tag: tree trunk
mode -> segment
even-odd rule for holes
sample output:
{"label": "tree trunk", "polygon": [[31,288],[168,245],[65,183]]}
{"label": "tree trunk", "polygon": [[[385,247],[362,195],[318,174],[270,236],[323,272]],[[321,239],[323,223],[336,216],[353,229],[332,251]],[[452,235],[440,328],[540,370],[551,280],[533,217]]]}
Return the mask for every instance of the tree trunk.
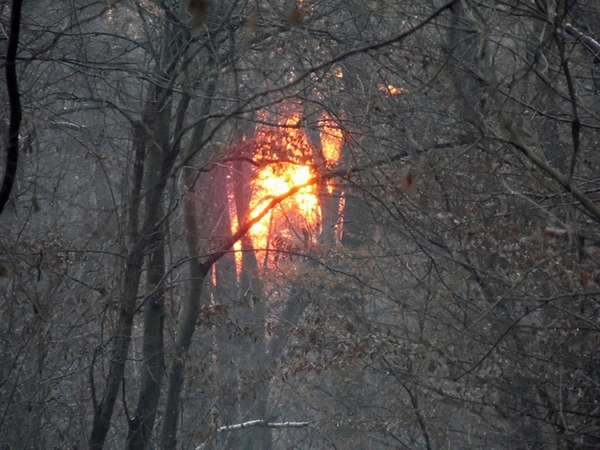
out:
{"label": "tree trunk", "polygon": [[[253,380],[253,395],[249,392],[242,392],[243,397],[240,401],[240,410],[243,415],[240,420],[248,419],[248,412],[252,419],[268,420],[267,412],[269,392],[269,380],[264,379],[266,364],[266,308],[262,282],[260,277],[257,259],[249,236],[243,236],[242,241],[242,264],[240,276],[240,296],[250,303],[246,307],[251,309],[250,320],[246,320],[248,327],[254,330],[256,338],[253,344],[247,342],[242,351],[247,350],[246,356],[241,357],[246,360],[242,367]],[[238,219],[238,223],[243,223],[248,214],[250,198],[250,191],[248,186],[251,170],[248,163],[237,161],[233,163],[234,175],[234,197]],[[255,428],[243,441],[239,447],[246,449],[254,448],[268,450],[272,448],[272,437],[270,428]],[[244,374],[242,369],[242,378]]]}
{"label": "tree trunk", "polygon": [[109,429],[116,400],[121,384],[130,343],[135,312],[139,281],[141,275],[144,257],[155,236],[160,235],[159,228],[161,221],[161,208],[163,193],[177,154],[176,150],[163,156],[162,164],[146,177],[153,181],[148,184],[145,194],[146,199],[143,225],[141,231],[137,233],[139,203],[144,175],[144,165],[149,138],[147,131],[155,128],[162,111],[167,107],[172,92],[157,86],[150,86],[149,96],[142,122],[134,131],[134,145],[136,157],[134,172],[134,191],[130,198],[130,208],[129,227],[133,242],[125,264],[119,319],[114,339],[114,344],[104,396],[100,403],[95,403],[94,422],[89,442],[90,450],[98,450],[102,448]]}
{"label": "tree trunk", "polygon": [[10,117],[8,139],[8,144],[6,148],[6,163],[5,172],[0,190],[0,214],[1,214],[12,190],[16,175],[19,152],[19,136],[22,114],[16,70],[16,61],[20,27],[22,0],[13,0],[12,4],[10,30],[9,39],[6,57],[6,85],[9,97],[10,111]]}
{"label": "tree trunk", "polygon": [[148,448],[155,420],[164,369],[164,352],[163,337],[164,315],[164,286],[163,282],[165,257],[164,250],[163,232],[162,227],[151,240],[150,245],[155,248],[150,255],[147,268],[148,276],[147,284],[149,294],[144,307],[143,365],[142,369],[140,393],[135,413],[130,420],[128,442],[127,446],[129,450],[142,450]]}
{"label": "tree trunk", "polygon": [[[190,288],[187,298],[181,306],[179,315],[174,359],[171,368],[169,387],[161,437],[161,449],[166,450],[175,450],[177,441],[177,430],[179,414],[180,394],[183,386],[185,365],[187,357],[186,353],[191,343],[191,339],[195,329],[200,309],[200,298],[202,293],[204,281],[210,268],[200,263],[198,253],[199,241],[195,207],[193,198],[194,190],[191,186],[186,195],[184,215],[188,249],[190,256],[189,266]],[[193,186],[194,171],[188,168],[187,181]]]}
{"label": "tree trunk", "polygon": [[[190,258],[188,265],[190,280],[190,286],[187,298],[182,304],[179,315],[175,356],[171,367],[166,409],[161,432],[160,442],[162,450],[175,449],[176,445],[180,399],[187,352],[194,332],[200,308],[200,300],[204,285],[204,281],[210,270],[210,266],[199,262],[199,247],[200,249],[196,208],[194,202],[194,188],[197,172],[192,166],[187,166],[184,172],[186,195],[184,207],[184,219],[186,235],[186,241]],[[195,161],[194,155],[198,153],[207,123],[206,120],[202,120],[194,127],[186,154],[190,161]],[[200,116],[204,117],[209,113],[217,81],[214,77],[208,82],[205,99],[200,109]]]}

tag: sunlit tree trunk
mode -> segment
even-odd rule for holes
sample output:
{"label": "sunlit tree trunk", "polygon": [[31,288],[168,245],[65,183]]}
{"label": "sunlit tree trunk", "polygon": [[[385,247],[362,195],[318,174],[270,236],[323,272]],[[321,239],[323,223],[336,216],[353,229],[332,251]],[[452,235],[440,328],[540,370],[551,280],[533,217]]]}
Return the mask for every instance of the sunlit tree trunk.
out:
{"label": "sunlit tree trunk", "polygon": [[[241,420],[253,419],[268,420],[267,412],[269,393],[269,380],[265,379],[262,373],[266,366],[266,307],[262,281],[260,277],[258,261],[250,237],[246,236],[241,240],[242,252],[239,291],[241,300],[246,303],[243,307],[250,313],[246,321],[247,326],[255,333],[255,339],[244,344],[241,357],[242,362],[241,373],[242,379],[249,378],[252,382],[251,392],[246,392],[242,389],[240,402]],[[249,184],[252,170],[249,163],[236,160],[233,164],[234,182],[234,187],[233,191],[237,214],[238,223],[242,223],[247,219],[251,192]],[[246,438],[240,448],[252,448],[269,450],[272,446],[272,439],[270,430],[266,428],[258,428]]]}

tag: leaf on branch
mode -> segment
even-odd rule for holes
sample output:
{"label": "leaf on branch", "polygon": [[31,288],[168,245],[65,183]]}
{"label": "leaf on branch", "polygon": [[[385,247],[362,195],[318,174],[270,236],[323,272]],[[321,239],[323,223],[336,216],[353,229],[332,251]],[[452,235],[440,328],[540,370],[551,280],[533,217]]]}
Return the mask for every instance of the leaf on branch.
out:
{"label": "leaf on branch", "polygon": [[201,307],[201,312],[206,319],[208,319],[212,316],[227,315],[229,310],[229,305],[225,304],[215,304],[213,305],[205,305]]}
{"label": "leaf on branch", "polygon": [[580,272],[580,282],[582,286],[584,289],[588,287],[591,282],[592,284],[595,280],[593,274],[589,271],[583,268]]}

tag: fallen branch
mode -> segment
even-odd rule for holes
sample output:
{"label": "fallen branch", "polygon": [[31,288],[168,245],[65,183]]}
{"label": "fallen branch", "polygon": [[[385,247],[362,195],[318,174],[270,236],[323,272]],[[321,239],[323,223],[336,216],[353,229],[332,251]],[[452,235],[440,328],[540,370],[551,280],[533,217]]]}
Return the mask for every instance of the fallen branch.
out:
{"label": "fallen branch", "polygon": [[[260,427],[263,428],[304,428],[309,426],[309,422],[271,422],[264,420],[257,419],[237,424],[218,427],[216,432],[220,433],[234,431],[244,429]],[[201,450],[206,446],[206,442],[196,447],[195,450]]]}
{"label": "fallen branch", "polygon": [[301,428],[310,426],[308,422],[270,422],[263,420],[254,420],[232,425],[222,426],[217,429],[218,432],[226,432],[249,428],[257,427],[276,428]]}

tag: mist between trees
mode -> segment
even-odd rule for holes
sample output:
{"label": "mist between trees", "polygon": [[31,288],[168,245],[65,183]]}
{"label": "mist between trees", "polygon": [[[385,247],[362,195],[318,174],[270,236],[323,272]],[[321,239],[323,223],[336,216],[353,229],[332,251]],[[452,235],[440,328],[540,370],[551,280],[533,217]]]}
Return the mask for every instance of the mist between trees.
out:
{"label": "mist between trees", "polygon": [[[290,0],[122,0],[16,0],[0,3],[1,94],[0,135],[8,160],[2,159],[2,174],[10,173],[18,147],[18,162],[9,198],[0,216],[0,450],[11,449],[589,449],[600,447],[600,6],[593,0],[478,1]],[[19,89],[22,120],[16,120],[15,88]],[[22,23],[16,36],[14,16]]]}

